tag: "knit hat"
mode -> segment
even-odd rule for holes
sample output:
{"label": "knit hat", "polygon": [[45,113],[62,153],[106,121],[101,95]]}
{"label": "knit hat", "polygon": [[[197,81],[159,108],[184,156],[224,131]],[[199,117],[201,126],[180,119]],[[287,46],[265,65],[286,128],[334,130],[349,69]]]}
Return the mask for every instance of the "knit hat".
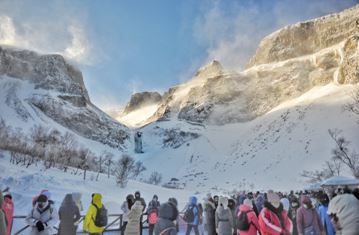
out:
{"label": "knit hat", "polygon": [[10,192],[5,192],[4,191],[3,196],[5,199],[6,197],[12,199],[12,196]]}
{"label": "knit hat", "polygon": [[280,203],[280,198],[277,194],[273,192],[270,192],[267,194],[268,202],[272,204],[275,203]]}
{"label": "knit hat", "polygon": [[290,207],[290,203],[288,199],[287,198],[283,198],[280,200],[282,204],[284,209],[288,212],[288,211]]}
{"label": "knit hat", "polygon": [[253,205],[252,200],[248,199],[245,199],[243,203],[245,205],[250,206],[248,207],[253,208]]}
{"label": "knit hat", "polygon": [[48,198],[44,195],[40,195],[37,199],[37,202],[47,202]]}
{"label": "knit hat", "polygon": [[48,199],[52,198],[51,197],[51,193],[47,190],[43,190],[41,193],[41,195],[45,195],[47,198]]}

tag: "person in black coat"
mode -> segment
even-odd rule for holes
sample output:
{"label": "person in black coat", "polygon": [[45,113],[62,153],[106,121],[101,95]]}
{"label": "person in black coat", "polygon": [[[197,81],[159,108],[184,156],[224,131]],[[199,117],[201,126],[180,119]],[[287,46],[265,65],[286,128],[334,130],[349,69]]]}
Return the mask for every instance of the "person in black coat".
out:
{"label": "person in black coat", "polygon": [[155,235],[163,234],[166,235],[176,235],[178,231],[177,222],[179,214],[177,207],[177,200],[170,197],[169,201],[161,205],[159,209],[159,217],[157,222],[155,225],[154,229]]}
{"label": "person in black coat", "polygon": [[228,200],[228,207],[230,210],[232,214],[233,222],[233,235],[237,235],[236,222],[236,204],[235,200],[231,198],[231,199]]}
{"label": "person in black coat", "polygon": [[58,234],[61,235],[76,235],[77,227],[78,227],[77,223],[80,219],[81,218],[79,209],[72,197],[72,194],[67,194],[64,199],[60,207],[58,212],[60,221]]}
{"label": "person in black coat", "polygon": [[[141,192],[137,191],[135,193],[135,202],[138,201],[140,201],[142,206],[143,206],[143,212],[145,211],[146,207],[146,203],[144,199],[145,198],[142,198],[140,193]],[[141,215],[140,224],[140,235],[142,235],[142,229],[143,225],[142,222],[142,217]]]}
{"label": "person in black coat", "polygon": [[207,234],[210,235],[216,235],[216,231],[215,216],[215,212],[216,210],[215,201],[211,198],[210,197],[205,205],[206,220],[206,224]]}

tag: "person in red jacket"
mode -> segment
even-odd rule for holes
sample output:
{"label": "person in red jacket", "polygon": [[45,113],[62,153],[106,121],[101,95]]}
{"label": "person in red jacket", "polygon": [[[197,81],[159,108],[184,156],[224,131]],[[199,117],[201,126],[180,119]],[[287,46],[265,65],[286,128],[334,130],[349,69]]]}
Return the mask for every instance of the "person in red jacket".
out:
{"label": "person in red jacket", "polygon": [[271,191],[267,195],[268,199],[265,201],[264,206],[259,216],[259,224],[261,235],[291,235],[293,227],[291,221],[288,216],[287,212],[283,209],[283,205],[280,202],[280,197],[276,194]]}
{"label": "person in red jacket", "polygon": [[6,235],[11,235],[11,231],[12,227],[14,210],[14,203],[13,203],[11,194],[7,192],[8,193],[4,193],[4,204],[3,202],[2,208],[5,213],[5,215],[7,223],[6,231],[7,231]]}
{"label": "person in red jacket", "polygon": [[240,205],[239,210],[237,217],[239,217],[241,213],[247,213],[247,216],[249,225],[250,225],[248,230],[244,231],[245,230],[239,230],[238,228],[237,233],[239,235],[257,235],[257,231],[259,231],[259,228],[258,219],[253,209],[253,205],[252,200],[248,199],[245,199],[242,205]]}

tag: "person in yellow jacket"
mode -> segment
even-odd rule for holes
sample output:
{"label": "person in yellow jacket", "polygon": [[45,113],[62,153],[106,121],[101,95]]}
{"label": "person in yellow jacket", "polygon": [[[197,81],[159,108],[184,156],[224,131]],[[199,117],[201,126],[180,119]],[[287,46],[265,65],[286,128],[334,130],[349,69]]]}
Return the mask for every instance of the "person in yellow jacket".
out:
{"label": "person in yellow jacket", "polygon": [[[103,206],[101,201],[102,197],[101,194],[97,193],[94,193],[92,197],[92,201],[91,205],[90,205],[84,220],[83,226],[83,230],[91,235],[100,235],[103,233],[104,229],[104,227],[97,227],[94,222],[96,217],[97,211],[96,205],[98,208],[102,208]],[[92,205],[95,204],[96,206]]]}

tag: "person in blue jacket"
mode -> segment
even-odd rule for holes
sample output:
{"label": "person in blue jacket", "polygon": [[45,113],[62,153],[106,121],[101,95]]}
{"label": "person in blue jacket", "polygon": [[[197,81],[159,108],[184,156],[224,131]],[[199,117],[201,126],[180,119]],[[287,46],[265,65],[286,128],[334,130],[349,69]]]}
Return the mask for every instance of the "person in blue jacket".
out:
{"label": "person in blue jacket", "polygon": [[325,193],[321,195],[320,194],[319,202],[320,200],[319,213],[320,217],[323,225],[325,229],[327,235],[335,235],[335,231],[330,218],[328,214],[327,215],[329,201],[329,197]]}
{"label": "person in blue jacket", "polygon": [[195,196],[191,196],[193,197],[190,197],[189,204],[186,210],[192,210],[194,215],[194,218],[192,222],[188,222],[187,225],[186,235],[190,235],[192,230],[193,229],[196,235],[199,235],[199,230],[198,226],[199,224],[199,211],[197,205],[197,199]]}

